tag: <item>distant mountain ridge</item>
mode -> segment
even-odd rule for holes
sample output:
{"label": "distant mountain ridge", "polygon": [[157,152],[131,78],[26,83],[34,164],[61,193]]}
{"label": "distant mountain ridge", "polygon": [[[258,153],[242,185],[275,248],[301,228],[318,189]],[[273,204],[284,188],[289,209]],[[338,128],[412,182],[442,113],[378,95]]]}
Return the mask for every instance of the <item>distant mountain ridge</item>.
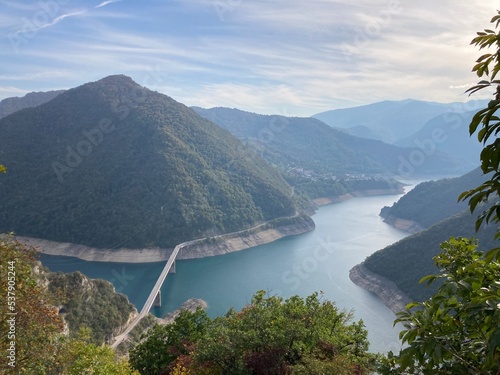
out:
{"label": "distant mountain ridge", "polygon": [[469,125],[473,117],[477,111],[458,112],[447,112],[434,117],[425,123],[423,127],[408,137],[397,140],[394,144],[401,147],[420,147],[429,150],[437,150],[467,161],[472,166],[477,166],[480,164],[479,157],[482,147],[475,137],[469,136]]}
{"label": "distant mountain ridge", "polygon": [[9,171],[0,178],[0,232],[14,231],[17,235],[108,248],[172,247],[181,242],[199,237],[242,229],[272,218],[294,215],[295,211],[291,188],[276,170],[255,154],[251,157],[241,155],[242,144],[231,134],[198,115],[194,111],[166,96],[141,87],[126,76],[112,76],[66,91],[47,103],[17,112],[0,120],[0,159]]}
{"label": "distant mountain ridge", "polygon": [[192,107],[196,112],[229,131],[264,157],[271,163],[286,169],[296,167],[313,170],[317,173],[363,173],[400,174],[411,169],[408,173],[415,174],[442,174],[443,171],[461,173],[465,172],[462,161],[450,159],[447,155],[435,152],[429,155],[424,155],[423,160],[418,160],[418,165],[410,165],[409,161],[415,152],[422,152],[411,148],[401,148],[378,141],[364,138],[355,137],[333,128],[314,118],[289,117],[274,115],[260,115],[235,109],[221,108],[204,109],[197,107]]}
{"label": "distant mountain ridge", "polygon": [[0,119],[17,111],[23,109],[27,108],[31,108],[45,103],[51,100],[63,92],[65,90],[54,90],[56,91],[40,92],[35,92],[29,93],[22,97],[12,97],[4,99],[0,102]]}
{"label": "distant mountain ridge", "polygon": [[[350,134],[362,137],[380,140],[390,144],[398,144],[398,141],[411,136],[423,128],[425,124],[435,117],[445,114],[458,114],[478,110],[486,105],[486,101],[475,100],[464,103],[444,103],[428,102],[408,99],[401,101],[383,101],[363,106],[332,110],[319,113],[313,116],[331,126],[337,128],[342,129]],[[450,115],[449,120],[453,120]]]}

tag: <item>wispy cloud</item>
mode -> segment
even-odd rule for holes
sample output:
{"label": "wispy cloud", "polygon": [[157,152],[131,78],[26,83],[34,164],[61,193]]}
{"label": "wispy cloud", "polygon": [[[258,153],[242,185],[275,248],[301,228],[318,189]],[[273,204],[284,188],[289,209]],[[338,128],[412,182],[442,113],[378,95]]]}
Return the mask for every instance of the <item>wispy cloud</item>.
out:
{"label": "wispy cloud", "polygon": [[[0,78],[0,86],[17,90],[50,90],[56,81],[58,86],[71,87],[115,73],[125,73],[140,82],[153,69],[163,77],[155,89],[191,105],[237,107],[262,113],[285,112],[297,115],[309,115],[339,106],[367,103],[385,99],[394,100],[409,98],[447,102],[468,99],[463,94],[463,82],[474,82],[475,78],[469,70],[480,53],[468,44],[476,32],[489,26],[489,20],[496,13],[497,0],[472,0],[468,2],[422,0],[418,2],[377,0],[275,0],[234,1],[188,0],[125,2],[118,0],[95,1],[92,6],[86,0],[76,0],[52,10],[47,20],[40,24],[41,1],[28,4],[5,0],[0,23],[12,32],[24,28],[26,41],[15,54],[4,38],[0,40],[2,74]],[[38,25],[44,32],[31,32],[30,24]],[[78,22],[61,22],[70,17],[78,18]],[[9,96],[5,88],[0,93],[0,98]],[[119,7],[108,6],[121,1]]]}
{"label": "wispy cloud", "polygon": [[13,94],[25,94],[29,92],[29,90],[25,90],[10,86],[0,86],[0,93],[2,92],[9,93],[9,95]]}
{"label": "wispy cloud", "polygon": [[79,16],[84,14],[88,11],[86,10],[79,10],[81,11],[77,11],[64,14],[54,18],[52,21],[47,23],[40,26],[39,29],[44,29],[55,25],[67,18],[72,17]]}
{"label": "wispy cloud", "polygon": [[96,8],[100,8],[113,3],[119,2],[122,0],[106,0],[108,1],[104,1],[96,6],[94,7]]}

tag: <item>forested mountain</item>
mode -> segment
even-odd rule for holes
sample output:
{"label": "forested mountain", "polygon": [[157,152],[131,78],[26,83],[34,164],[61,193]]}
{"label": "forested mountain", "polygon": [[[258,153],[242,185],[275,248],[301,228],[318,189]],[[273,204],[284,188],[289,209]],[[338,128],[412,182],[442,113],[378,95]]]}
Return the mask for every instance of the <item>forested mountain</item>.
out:
{"label": "forested mountain", "polygon": [[457,113],[447,112],[439,115],[431,119],[419,130],[407,138],[401,139],[395,142],[395,145],[402,147],[421,147],[430,151],[438,150],[468,162],[473,167],[479,165],[479,155],[482,149],[481,145],[476,138],[469,135],[469,125],[476,111],[467,111],[469,112]]}
{"label": "forested mountain", "polygon": [[478,238],[479,244],[479,250],[486,250],[498,246],[498,242],[494,240],[494,235],[497,228],[493,225],[483,227],[479,232],[475,233],[475,222],[478,214],[471,215],[466,202],[458,202],[458,196],[463,192],[478,186],[488,178],[482,174],[480,167],[462,176],[420,183],[412,190],[401,198],[391,207],[383,207],[381,214],[388,222],[392,222],[396,219],[403,219],[415,222],[421,227],[428,228],[370,255],[363,264],[371,271],[392,281],[405,293],[412,299],[421,301],[431,296],[437,290],[438,284],[428,288],[418,282],[424,276],[438,272],[432,258],[440,252],[440,244],[452,237]]}
{"label": "forested mountain", "polygon": [[0,177],[0,232],[14,231],[18,235],[75,243],[104,248],[125,247],[131,248],[154,247],[171,247],[181,242],[208,234],[238,230],[266,220],[295,214],[290,185],[259,156],[242,152],[246,148],[234,136],[169,97],[143,88],[126,76],[111,76],[101,80],[68,90],[45,104],[13,113],[0,120],[0,159],[9,171]]}
{"label": "forested mountain", "polygon": [[419,184],[390,207],[384,207],[381,212],[381,216],[390,221],[397,218],[416,222],[420,227],[427,228],[464,210],[468,207],[466,202],[458,202],[458,198],[461,193],[480,185],[486,178],[479,167],[472,171],[462,176],[454,178],[449,178],[425,182]]}
{"label": "forested mountain", "polygon": [[452,237],[478,238],[479,242],[478,248],[483,251],[499,246],[498,241],[493,240],[497,229],[495,225],[486,226],[476,233],[474,229],[477,215],[472,215],[467,209],[452,217],[438,223],[423,231],[403,239],[369,256],[364,262],[366,268],[392,281],[413,300],[422,301],[428,298],[437,290],[438,284],[428,287],[424,284],[419,284],[420,279],[427,275],[439,273],[432,258],[440,252],[440,244]]}
{"label": "forested mountain", "polygon": [[47,102],[51,100],[64,91],[65,90],[53,90],[55,91],[41,92],[35,92],[29,93],[22,97],[12,97],[4,99],[0,102],[0,118],[2,118],[21,109],[34,107]]}
{"label": "forested mountain", "polygon": [[318,119],[333,127],[343,129],[349,133],[360,137],[376,139],[392,144],[397,144],[397,141],[410,136],[421,129],[428,121],[437,116],[448,112],[459,113],[466,112],[479,107],[479,101],[471,101],[467,103],[449,103],[445,104],[441,103],[420,101],[408,99],[401,101],[383,101],[364,106],[326,111],[312,116]]}
{"label": "forested mountain", "polygon": [[412,174],[431,174],[456,171],[466,172],[462,167],[462,163],[437,152],[424,157],[419,165],[409,166],[410,155],[415,149],[402,148],[389,145],[379,141],[355,137],[335,129],[314,118],[304,118],[260,115],[235,109],[223,108],[215,108],[209,109],[193,108],[201,115],[228,130],[263,156],[271,163],[280,166],[285,170],[292,168],[300,168],[312,170],[316,173],[331,173],[335,174],[350,173],[384,173],[400,174],[410,168]]}

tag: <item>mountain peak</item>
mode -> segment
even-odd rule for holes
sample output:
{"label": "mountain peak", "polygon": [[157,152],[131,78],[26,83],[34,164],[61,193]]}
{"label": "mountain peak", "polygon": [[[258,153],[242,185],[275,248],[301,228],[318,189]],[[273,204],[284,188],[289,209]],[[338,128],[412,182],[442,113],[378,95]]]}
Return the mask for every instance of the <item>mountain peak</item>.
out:
{"label": "mountain peak", "polygon": [[121,91],[127,89],[132,89],[147,90],[141,86],[129,77],[125,75],[120,74],[118,75],[111,75],[103,78],[97,81],[88,83],[79,87],[87,87],[96,88],[100,90],[117,90]]}
{"label": "mountain peak", "polygon": [[131,77],[121,74],[117,74],[115,75],[111,75],[103,78],[93,83],[110,84],[125,84],[139,86]]}
{"label": "mountain peak", "polygon": [[151,91],[144,87],[138,84],[128,76],[119,74],[121,75],[111,75],[103,78],[97,81],[86,83],[67,91],[66,94],[70,96],[75,95],[81,98],[78,100],[87,104],[93,101],[100,101],[105,102],[114,106],[123,105],[132,108],[149,95]]}
{"label": "mountain peak", "polygon": [[184,105],[164,95],[144,88],[125,75],[116,75],[71,89],[35,109],[19,112],[0,120],[0,147],[3,164],[8,165],[9,173],[0,178],[0,233],[14,231],[18,235],[104,248],[126,247],[131,248],[157,247],[172,248],[180,242],[209,235],[240,230],[277,217],[290,216],[296,211],[290,195],[290,187],[280,174],[257,155],[242,153],[244,146],[228,132],[201,117]]}

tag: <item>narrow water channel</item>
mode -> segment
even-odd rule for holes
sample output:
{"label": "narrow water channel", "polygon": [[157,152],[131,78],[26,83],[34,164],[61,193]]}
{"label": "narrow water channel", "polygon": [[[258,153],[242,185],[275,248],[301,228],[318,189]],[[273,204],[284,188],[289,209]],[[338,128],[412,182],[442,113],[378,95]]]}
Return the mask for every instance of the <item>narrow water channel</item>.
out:
{"label": "narrow water channel", "polygon": [[[353,310],[355,319],[362,319],[369,330],[370,351],[399,350],[398,329],[393,327],[394,315],[377,297],[353,284],[348,277],[349,270],[372,253],[408,235],[384,223],[378,215],[383,206],[390,205],[398,199],[399,195],[392,196],[359,197],[337,204],[321,207],[313,218],[316,224],[316,231],[246,250],[221,256],[177,262],[177,273],[168,276],[162,290],[162,307],[152,311],[159,317],[175,309],[188,298],[201,298],[208,303],[208,314],[212,316],[223,314],[231,307],[238,309],[249,303],[253,294],[260,289],[286,297],[297,294],[304,297],[314,292],[324,292],[324,298],[335,302],[340,309]],[[43,256],[42,262],[52,270],[68,271],[79,270],[91,277],[104,278],[113,282],[117,290],[125,294],[140,310],[164,264],[160,263],[134,264],[87,262],[72,258]]]}

